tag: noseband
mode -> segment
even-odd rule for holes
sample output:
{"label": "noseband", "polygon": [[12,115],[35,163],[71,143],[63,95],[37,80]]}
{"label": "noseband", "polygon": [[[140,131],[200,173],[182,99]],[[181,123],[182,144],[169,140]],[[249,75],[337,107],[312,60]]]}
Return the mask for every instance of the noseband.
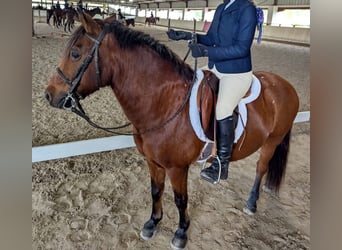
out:
{"label": "noseband", "polygon": [[66,110],[69,110],[78,114],[85,117],[85,113],[79,101],[79,100],[84,98],[78,93],[77,94],[77,89],[80,84],[80,82],[84,73],[88,67],[95,55],[95,67],[97,79],[97,83],[98,87],[102,86],[101,80],[101,76],[99,66],[99,47],[102,41],[108,30],[109,23],[108,25],[107,22],[99,35],[96,39],[90,36],[89,34],[85,33],[85,36],[94,42],[93,46],[89,53],[80,66],[71,80],[66,77],[61,70],[57,66],[57,73],[62,80],[70,86],[70,88],[64,100],[62,108]]}

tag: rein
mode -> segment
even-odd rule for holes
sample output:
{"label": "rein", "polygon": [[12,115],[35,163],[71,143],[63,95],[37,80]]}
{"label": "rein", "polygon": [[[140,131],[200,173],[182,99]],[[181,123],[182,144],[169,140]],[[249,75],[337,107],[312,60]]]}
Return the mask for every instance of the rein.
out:
{"label": "rein", "polygon": [[[176,112],[164,122],[156,126],[137,133],[124,133],[113,131],[114,130],[121,129],[132,124],[128,123],[121,126],[113,127],[103,127],[99,125],[94,122],[87,116],[80,103],[80,99],[84,99],[78,92],[77,94],[77,89],[80,84],[81,78],[91,62],[95,54],[95,67],[97,78],[97,84],[99,89],[102,85],[101,76],[99,66],[99,47],[104,37],[107,33],[109,24],[106,23],[103,29],[99,35],[96,39],[85,33],[85,36],[95,43],[94,44],[87,57],[82,63],[76,72],[72,80],[68,79],[59,68],[56,69],[58,74],[60,78],[70,86],[70,89],[66,95],[62,107],[63,109],[71,111],[86,120],[90,125],[94,127],[105,131],[111,133],[118,135],[142,135],[159,129],[165,126],[178,116],[183,109],[190,98],[191,90],[196,79],[197,63],[197,58],[195,58],[195,67],[193,79],[190,86],[187,94],[185,98],[180,106]],[[194,33],[191,42],[196,42],[196,36]],[[187,54],[189,54],[189,50]]]}

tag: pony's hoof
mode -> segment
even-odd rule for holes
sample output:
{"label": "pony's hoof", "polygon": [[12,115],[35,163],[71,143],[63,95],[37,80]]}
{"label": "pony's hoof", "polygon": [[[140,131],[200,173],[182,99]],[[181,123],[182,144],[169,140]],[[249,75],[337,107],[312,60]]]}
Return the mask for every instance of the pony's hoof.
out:
{"label": "pony's hoof", "polygon": [[156,230],[152,232],[143,230],[140,232],[140,237],[145,240],[149,240],[153,238],[156,234]]}
{"label": "pony's hoof", "polygon": [[157,228],[153,220],[148,220],[144,225],[143,229],[140,233],[140,237],[145,240],[147,240],[152,239],[155,235],[157,231]]}
{"label": "pony's hoof", "polygon": [[173,238],[173,239],[170,244],[172,249],[175,250],[181,250],[185,249],[185,248],[187,241],[188,240],[185,240]]}
{"label": "pony's hoof", "polygon": [[178,232],[178,229],[176,233],[175,234],[175,235],[170,244],[171,244],[171,248],[175,250],[180,250],[184,249],[187,243],[187,237],[185,233]]}
{"label": "pony's hoof", "polygon": [[243,208],[243,212],[250,216],[254,215],[256,211],[256,209],[254,210],[255,209],[251,209],[246,206],[246,207]]}
{"label": "pony's hoof", "polygon": [[263,184],[262,189],[265,193],[273,194],[275,192],[273,190],[265,185],[264,186]]}

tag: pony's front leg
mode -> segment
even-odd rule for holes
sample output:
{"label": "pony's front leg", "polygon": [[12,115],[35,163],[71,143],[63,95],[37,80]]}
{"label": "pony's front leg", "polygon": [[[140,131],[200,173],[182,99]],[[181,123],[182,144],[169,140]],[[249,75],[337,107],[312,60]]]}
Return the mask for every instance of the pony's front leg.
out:
{"label": "pony's front leg", "polygon": [[162,195],[164,190],[165,176],[165,169],[151,162],[148,162],[149,169],[151,178],[151,185],[152,203],[153,201],[152,207],[152,211],[150,219],[145,223],[143,229],[139,235],[145,240],[151,239],[156,233],[157,225],[161,220],[163,215],[162,206]]}
{"label": "pony's front leg", "polygon": [[169,176],[174,193],[174,200],[179,212],[179,225],[171,242],[171,248],[179,250],[185,248],[187,241],[187,237],[186,232],[189,227],[190,223],[189,217],[187,212],[188,196],[187,192],[187,188],[188,166],[183,168],[172,168],[168,170],[168,176]]}

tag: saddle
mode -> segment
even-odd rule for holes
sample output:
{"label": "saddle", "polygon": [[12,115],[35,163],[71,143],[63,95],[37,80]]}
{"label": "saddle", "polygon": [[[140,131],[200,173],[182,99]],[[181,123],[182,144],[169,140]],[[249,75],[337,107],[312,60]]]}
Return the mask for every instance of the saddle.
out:
{"label": "saddle", "polygon": [[[208,70],[203,70],[204,76],[202,80],[199,85],[197,95],[197,104],[200,120],[201,125],[204,133],[207,138],[212,141],[215,141],[215,123],[216,125],[215,113],[217,98],[219,87],[219,80],[214,73]],[[239,110],[238,105],[234,110],[233,114],[235,127],[236,129],[239,114]],[[244,97],[249,96],[252,89],[249,89]]]}

